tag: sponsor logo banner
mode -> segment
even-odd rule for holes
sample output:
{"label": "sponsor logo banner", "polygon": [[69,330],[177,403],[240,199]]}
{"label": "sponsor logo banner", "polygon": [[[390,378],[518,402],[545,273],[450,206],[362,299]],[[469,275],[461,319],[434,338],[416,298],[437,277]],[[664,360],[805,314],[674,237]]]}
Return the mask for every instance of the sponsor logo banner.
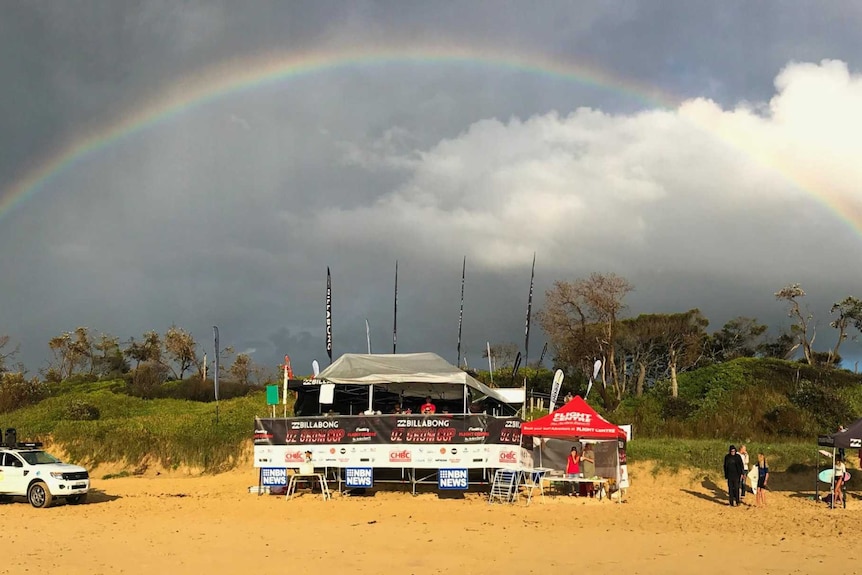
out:
{"label": "sponsor logo banner", "polygon": [[369,467],[357,468],[345,468],[345,483],[348,488],[371,488],[373,485],[373,468]]}
{"label": "sponsor logo banner", "polygon": [[468,470],[465,468],[460,468],[456,469],[438,469],[438,488],[442,490],[466,490],[468,487]]}
{"label": "sponsor logo banner", "polygon": [[496,417],[484,415],[451,415],[441,414],[408,416],[401,415],[288,418],[280,419],[256,418],[253,437],[255,445],[295,445],[299,446],[345,444],[395,444],[418,445],[449,444],[496,444],[519,445],[521,435],[521,421],[516,417]]}
{"label": "sponsor logo banner", "polygon": [[288,481],[287,478],[287,468],[261,468],[260,473],[261,485],[266,486],[286,486]]}

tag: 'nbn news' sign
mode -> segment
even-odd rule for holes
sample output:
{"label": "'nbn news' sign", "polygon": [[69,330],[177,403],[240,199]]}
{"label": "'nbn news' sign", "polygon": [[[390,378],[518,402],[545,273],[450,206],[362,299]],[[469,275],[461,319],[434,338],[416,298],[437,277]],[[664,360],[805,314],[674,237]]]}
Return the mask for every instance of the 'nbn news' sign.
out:
{"label": "'nbn news' sign", "polygon": [[448,489],[453,490],[464,490],[468,489],[468,471],[465,467],[464,469],[438,469],[438,488],[442,490]]}
{"label": "'nbn news' sign", "polygon": [[287,468],[261,468],[261,484],[264,486],[287,486]]}
{"label": "'nbn news' sign", "polygon": [[371,488],[373,485],[373,472],[372,468],[345,468],[345,482],[347,487],[356,488]]}

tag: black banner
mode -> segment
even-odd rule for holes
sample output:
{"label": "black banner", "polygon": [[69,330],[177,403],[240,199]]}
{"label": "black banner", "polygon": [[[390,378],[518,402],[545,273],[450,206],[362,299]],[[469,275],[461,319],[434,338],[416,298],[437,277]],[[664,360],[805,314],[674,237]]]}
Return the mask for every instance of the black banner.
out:
{"label": "black banner", "polygon": [[326,297],[326,322],[325,326],[326,328],[326,350],[331,364],[332,361],[332,310],[331,305],[332,301],[331,294],[331,279],[330,268],[327,266]]}
{"label": "black banner", "polygon": [[286,418],[255,418],[254,445],[404,444],[409,445],[436,444],[472,444],[519,445],[521,437],[521,420],[517,417],[497,417],[485,415],[393,415],[365,416],[350,416]]}

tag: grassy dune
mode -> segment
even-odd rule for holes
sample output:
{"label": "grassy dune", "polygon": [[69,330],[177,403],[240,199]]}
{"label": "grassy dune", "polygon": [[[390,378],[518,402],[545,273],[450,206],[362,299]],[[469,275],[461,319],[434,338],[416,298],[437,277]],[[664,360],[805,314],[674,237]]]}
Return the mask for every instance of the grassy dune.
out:
{"label": "grassy dune", "polygon": [[[216,404],[168,399],[146,400],[104,390],[90,392],[78,391],[46,399],[38,404],[0,416],[0,426],[17,428],[19,440],[47,440],[60,445],[71,460],[93,465],[106,462],[120,462],[134,466],[146,459],[154,460],[167,469],[185,466],[211,471],[223,470],[234,466],[252,433],[254,416],[268,414],[264,395],[260,393],[220,402],[218,424],[216,424]],[[82,402],[99,410],[99,418],[95,420],[78,420],[70,418],[70,407]]]}
{"label": "grassy dune", "polygon": [[[834,431],[839,423],[848,424],[862,414],[862,376],[845,371],[823,369],[786,361],[745,358],[681,374],[679,398],[671,398],[665,382],[641,398],[629,398],[611,414],[594,405],[613,423],[633,423],[635,438],[629,445],[629,457],[635,461],[653,461],[666,470],[689,468],[717,470],[730,443],[746,443],[752,456],[761,451],[768,456],[772,469],[800,471],[817,464],[816,434]],[[143,399],[126,394],[126,383],[122,381],[54,384],[48,399],[0,416],[0,427],[16,427],[20,440],[36,439],[57,443],[71,460],[86,464],[121,463],[133,468],[147,460],[168,469],[186,467],[212,472],[233,468],[250,444],[254,416],[270,413],[263,391],[219,402],[219,421],[216,425],[216,404],[175,399]]]}

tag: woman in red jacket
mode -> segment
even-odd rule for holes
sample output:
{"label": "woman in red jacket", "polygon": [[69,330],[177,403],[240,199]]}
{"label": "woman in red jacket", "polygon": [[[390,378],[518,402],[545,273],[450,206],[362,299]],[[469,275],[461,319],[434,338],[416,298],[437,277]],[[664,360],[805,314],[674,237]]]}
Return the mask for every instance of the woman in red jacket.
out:
{"label": "woman in red jacket", "polygon": [[[577,447],[573,446],[569,455],[567,458],[566,476],[570,478],[576,478],[580,476],[580,465],[581,457],[578,452]],[[570,485],[571,487],[569,495],[575,495],[575,484],[573,481]]]}

